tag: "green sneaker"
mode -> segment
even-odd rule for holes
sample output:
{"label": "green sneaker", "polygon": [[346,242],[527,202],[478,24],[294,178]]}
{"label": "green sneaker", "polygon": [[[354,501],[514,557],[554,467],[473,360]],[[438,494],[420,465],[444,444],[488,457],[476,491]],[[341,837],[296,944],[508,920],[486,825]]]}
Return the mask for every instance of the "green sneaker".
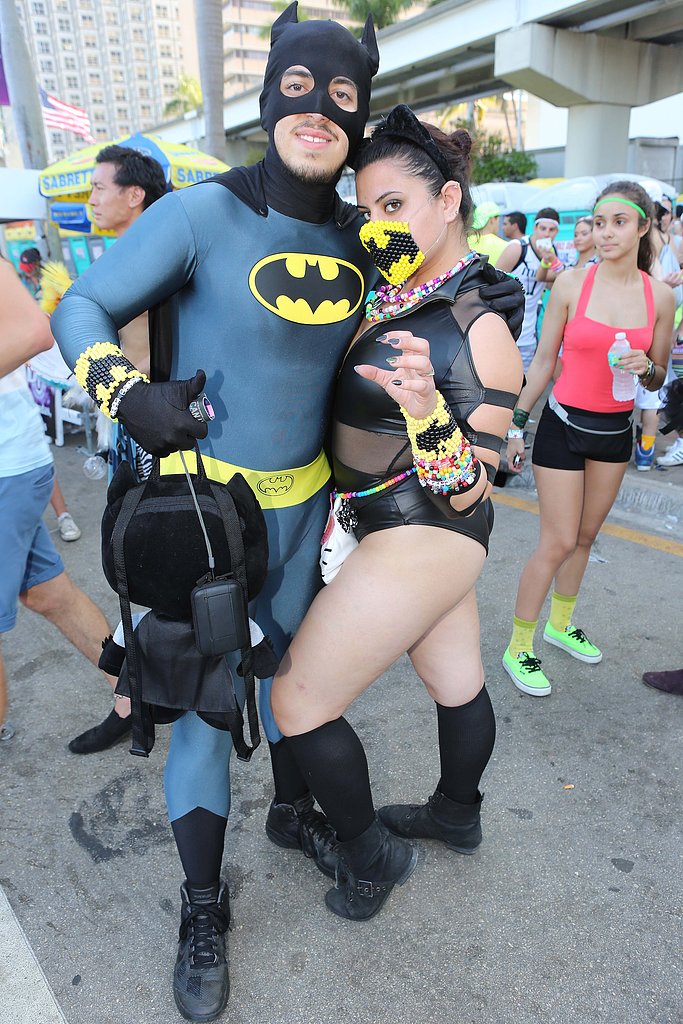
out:
{"label": "green sneaker", "polygon": [[547,642],[556,646],[565,651],[578,660],[589,663],[599,663],[602,659],[602,652],[592,643],[581,629],[573,627],[571,624],[563,631],[556,630],[548,620],[544,628],[543,639]]}
{"label": "green sneaker", "polygon": [[541,661],[531,652],[520,652],[515,658],[507,648],[502,660],[503,666],[517,688],[526,693],[535,696],[545,696],[551,694],[551,686],[550,682],[541,670]]}

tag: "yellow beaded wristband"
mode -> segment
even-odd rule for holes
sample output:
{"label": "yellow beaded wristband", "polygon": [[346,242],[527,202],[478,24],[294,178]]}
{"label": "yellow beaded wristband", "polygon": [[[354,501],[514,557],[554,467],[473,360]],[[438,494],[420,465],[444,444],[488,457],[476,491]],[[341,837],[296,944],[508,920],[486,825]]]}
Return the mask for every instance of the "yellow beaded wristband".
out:
{"label": "yellow beaded wristband", "polygon": [[110,342],[97,342],[86,349],[79,357],[74,368],[76,379],[105,415],[110,416],[110,402],[115,393],[126,380],[139,379],[149,384],[149,378],[134,366],[118,346]]}
{"label": "yellow beaded wristband", "polygon": [[420,458],[430,460],[440,459],[454,455],[462,449],[463,436],[450,409],[447,405],[441,392],[437,392],[437,406],[430,416],[420,419],[414,418],[402,408],[402,413],[406,421],[407,432],[414,455]]}

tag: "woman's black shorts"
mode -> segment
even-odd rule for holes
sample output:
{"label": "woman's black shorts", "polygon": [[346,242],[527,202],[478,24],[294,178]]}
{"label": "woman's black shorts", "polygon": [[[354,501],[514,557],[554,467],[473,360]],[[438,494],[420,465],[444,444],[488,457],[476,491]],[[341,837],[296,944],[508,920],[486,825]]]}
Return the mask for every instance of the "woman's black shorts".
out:
{"label": "woman's black shorts", "polygon": [[392,488],[366,498],[353,500],[351,504],[359,522],[354,531],[359,541],[370,533],[404,525],[428,525],[462,534],[479,542],[488,551],[488,543],[494,520],[493,506],[489,498],[481,503],[470,516],[453,519],[446,519],[425,492],[414,474]]}
{"label": "woman's black shorts", "polygon": [[[532,463],[542,467],[565,470],[583,471],[586,459],[611,463],[621,463],[630,461],[633,441],[630,412],[618,413],[603,413],[591,412],[564,405],[570,419],[591,431],[579,430],[562,421],[546,402],[539,422],[533,446]],[[610,433],[600,433],[601,429]]]}

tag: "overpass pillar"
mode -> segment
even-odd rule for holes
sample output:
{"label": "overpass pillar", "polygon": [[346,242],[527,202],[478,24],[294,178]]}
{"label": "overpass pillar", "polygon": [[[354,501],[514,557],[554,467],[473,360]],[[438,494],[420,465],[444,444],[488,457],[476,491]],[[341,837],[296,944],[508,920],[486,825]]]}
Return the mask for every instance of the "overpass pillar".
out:
{"label": "overpass pillar", "polygon": [[625,170],[627,157],[630,109],[683,91],[683,62],[677,48],[586,33],[572,32],[536,23],[527,24],[496,36],[495,75],[557,106],[569,107],[569,123],[564,172],[568,177]]}
{"label": "overpass pillar", "polygon": [[591,103],[574,105],[569,108],[564,173],[566,178],[602,174],[626,170],[628,154],[630,107],[611,104]]}

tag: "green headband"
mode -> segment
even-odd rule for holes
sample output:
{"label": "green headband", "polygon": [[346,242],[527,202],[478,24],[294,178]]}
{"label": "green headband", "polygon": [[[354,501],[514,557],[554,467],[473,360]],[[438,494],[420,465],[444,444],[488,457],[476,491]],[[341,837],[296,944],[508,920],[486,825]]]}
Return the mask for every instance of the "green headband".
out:
{"label": "green headband", "polygon": [[612,197],[605,197],[601,199],[595,204],[593,213],[597,208],[597,207],[606,202],[616,201],[627,205],[633,208],[641,215],[643,219],[649,219],[644,211],[640,206],[633,202],[620,196],[616,196]]}

